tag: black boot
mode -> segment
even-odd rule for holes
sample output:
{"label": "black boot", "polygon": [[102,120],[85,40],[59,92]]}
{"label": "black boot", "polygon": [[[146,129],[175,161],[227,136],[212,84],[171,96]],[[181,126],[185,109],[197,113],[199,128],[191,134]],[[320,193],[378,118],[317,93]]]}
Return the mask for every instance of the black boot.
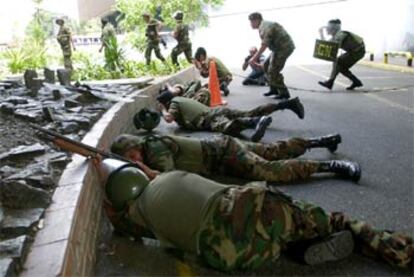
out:
{"label": "black boot", "polygon": [[320,164],[319,172],[330,172],[335,173],[343,177],[343,178],[350,179],[355,182],[358,182],[361,176],[361,168],[359,164],[354,162],[349,161],[345,161],[333,160],[332,161],[328,161],[322,162]]}
{"label": "black boot", "polygon": [[274,97],[274,99],[279,100],[284,99],[288,99],[290,98],[290,94],[287,88],[280,88],[282,89],[278,89],[279,93],[278,95]]}
{"label": "black boot", "polygon": [[309,265],[315,265],[323,263],[329,261],[335,261],[343,259],[350,255],[353,251],[354,247],[354,241],[351,232],[347,230],[335,233],[325,238],[317,238],[309,240],[301,241],[288,244],[287,250],[287,254],[300,261]]}
{"label": "black boot", "polygon": [[353,90],[358,87],[362,87],[363,86],[362,82],[354,75],[352,74],[348,77],[350,78],[352,82],[351,86],[347,87],[346,90]]}
{"label": "black boot", "polygon": [[332,89],[334,82],[334,80],[328,80],[326,81],[319,81],[318,84],[324,87],[329,89],[330,90]]}
{"label": "black boot", "polygon": [[220,90],[223,91],[224,96],[228,96],[230,92],[228,88],[228,83],[226,81],[222,81],[224,82],[221,82],[220,86]]}
{"label": "black boot", "polygon": [[244,129],[254,128],[259,124],[260,120],[263,117],[246,117],[242,118],[238,118],[233,120],[229,122],[223,131],[223,133],[232,136],[236,137],[240,136],[241,131],[246,130]]}
{"label": "black boot", "polygon": [[326,148],[332,153],[336,151],[339,143],[341,143],[341,138],[340,134],[333,134],[329,135],[315,138],[311,138],[307,140],[309,144],[307,148]]}
{"label": "black boot", "polygon": [[263,96],[267,96],[278,95],[278,93],[279,93],[277,88],[273,86],[270,86],[270,91],[267,91],[269,92],[263,94]]}
{"label": "black boot", "polygon": [[282,101],[278,103],[278,108],[281,109],[289,109],[295,113],[301,119],[305,118],[304,117],[304,108],[298,97],[295,97],[295,98],[288,100]]}
{"label": "black boot", "polygon": [[267,128],[271,123],[272,121],[272,117],[268,116],[262,116],[258,122],[256,126],[255,131],[252,136],[251,139],[251,141],[256,142],[260,141],[260,140],[264,135]]}

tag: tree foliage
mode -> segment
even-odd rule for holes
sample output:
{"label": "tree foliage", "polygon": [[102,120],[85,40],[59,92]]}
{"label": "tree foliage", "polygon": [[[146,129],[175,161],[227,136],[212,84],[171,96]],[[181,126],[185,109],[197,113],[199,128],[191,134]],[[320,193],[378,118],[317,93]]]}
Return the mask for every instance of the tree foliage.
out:
{"label": "tree foliage", "polygon": [[175,20],[172,18],[174,13],[179,10],[184,13],[184,23],[191,24],[198,24],[202,26],[208,26],[207,6],[217,7],[220,6],[224,3],[224,0],[142,0],[116,0],[116,8],[123,14],[123,20],[121,24],[127,32],[131,32],[132,43],[140,50],[142,50],[144,44],[145,38],[144,32],[146,25],[142,18],[143,12],[147,12],[153,16],[157,14],[157,9],[161,7],[161,14],[160,14],[165,26],[172,28],[175,26]]}

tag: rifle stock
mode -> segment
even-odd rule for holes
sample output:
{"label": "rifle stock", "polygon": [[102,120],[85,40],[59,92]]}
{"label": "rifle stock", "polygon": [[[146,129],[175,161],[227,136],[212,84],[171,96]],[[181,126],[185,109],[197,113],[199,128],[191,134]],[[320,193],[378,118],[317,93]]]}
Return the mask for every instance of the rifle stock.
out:
{"label": "rifle stock", "polygon": [[99,155],[105,158],[110,158],[119,160],[130,163],[136,163],[119,155],[104,151],[99,149],[69,138],[58,133],[41,127],[33,123],[29,123],[29,126],[38,131],[42,134],[41,138],[47,141],[51,142],[62,150],[67,152],[74,153],[90,158],[90,157],[94,158]]}

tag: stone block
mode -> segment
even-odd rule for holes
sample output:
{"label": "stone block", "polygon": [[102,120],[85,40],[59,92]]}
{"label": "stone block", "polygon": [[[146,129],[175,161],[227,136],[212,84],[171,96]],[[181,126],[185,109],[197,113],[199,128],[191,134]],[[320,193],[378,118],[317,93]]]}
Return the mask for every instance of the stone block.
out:
{"label": "stone block", "polygon": [[44,72],[45,82],[48,83],[54,84],[55,82],[55,71],[48,68],[44,68]]}
{"label": "stone block", "polygon": [[59,83],[64,86],[69,86],[71,85],[70,81],[71,77],[71,72],[69,70],[63,69],[58,69],[57,71],[57,75]]}

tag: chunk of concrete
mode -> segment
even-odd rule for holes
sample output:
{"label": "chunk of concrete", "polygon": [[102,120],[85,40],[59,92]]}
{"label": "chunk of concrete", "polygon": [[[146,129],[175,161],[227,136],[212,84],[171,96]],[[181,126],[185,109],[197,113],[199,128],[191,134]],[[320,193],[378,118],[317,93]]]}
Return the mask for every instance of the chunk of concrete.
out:
{"label": "chunk of concrete", "polygon": [[70,86],[71,72],[69,70],[63,69],[58,69],[57,72],[57,76],[60,84],[64,86]]}
{"label": "chunk of concrete", "polygon": [[44,213],[45,209],[41,208],[27,209],[7,209],[7,207],[4,211],[4,218],[0,225],[0,239],[7,239],[31,233],[32,229],[38,224],[41,218]]}
{"label": "chunk of concrete", "polygon": [[29,208],[46,208],[50,204],[51,200],[51,194],[43,189],[37,188],[30,186],[23,180],[12,180],[8,181],[4,181],[0,183],[0,201],[5,208],[14,208],[18,209]]}
{"label": "chunk of concrete", "polygon": [[45,153],[46,149],[47,148],[39,143],[37,143],[32,145],[26,146],[19,146],[8,151],[8,152],[0,154],[0,160],[9,159],[17,157],[26,156],[31,156],[40,154]]}
{"label": "chunk of concrete", "polygon": [[44,72],[45,82],[48,83],[54,84],[56,80],[55,79],[55,71],[48,68],[44,68]]}

